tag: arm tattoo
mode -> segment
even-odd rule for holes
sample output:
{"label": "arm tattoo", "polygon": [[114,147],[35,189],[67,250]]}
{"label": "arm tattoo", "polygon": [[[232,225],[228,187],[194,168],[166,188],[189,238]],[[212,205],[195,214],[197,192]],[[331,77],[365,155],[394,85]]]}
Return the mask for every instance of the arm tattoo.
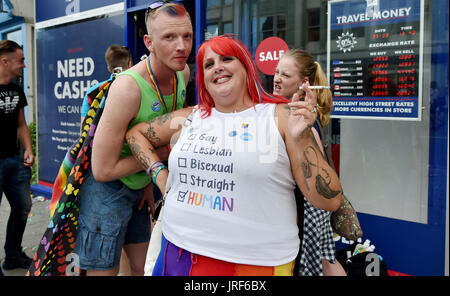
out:
{"label": "arm tattoo", "polygon": [[[337,191],[332,190],[329,185],[331,181],[330,179],[327,183],[324,177],[320,174],[317,174],[316,179],[316,188],[317,192],[327,199],[331,199],[337,196],[340,192],[339,190]],[[328,172],[324,169],[322,169],[326,174],[329,178],[329,176]]]}
{"label": "arm tattoo", "polygon": [[155,124],[159,125],[160,126],[165,123],[171,119],[172,115],[171,113],[167,113],[152,119],[146,122],[149,126],[145,134],[146,137],[154,147],[159,147],[161,139],[160,138],[156,136],[156,132],[153,126]]}
{"label": "arm tattoo", "polygon": [[172,113],[166,113],[162,115],[157,117],[158,118],[155,118],[158,122],[160,125],[165,123],[166,122],[171,119],[172,115]]}
{"label": "arm tattoo", "polygon": [[[336,191],[330,188],[331,178],[329,172],[324,168],[319,168],[319,161],[318,154],[314,146],[308,146],[303,153],[305,161],[302,164],[302,168],[303,174],[306,180],[312,177],[312,167],[316,167],[318,170],[317,174],[315,178],[315,187],[317,192],[322,196],[327,199],[331,199],[337,196],[341,191]],[[309,186],[307,182],[305,182],[308,190],[310,190]]]}
{"label": "arm tattoo", "polygon": [[[312,176],[312,168],[310,167],[315,166],[313,167],[317,166],[309,160],[310,156],[309,157],[308,146],[307,149],[303,152],[304,156],[304,158],[306,161],[301,164],[302,168],[302,171],[305,178],[305,180],[311,178]],[[309,182],[305,182],[308,192],[310,189],[308,183]],[[315,153],[315,152],[313,149],[312,151]]]}
{"label": "arm tattoo", "polygon": [[158,147],[159,147],[160,139],[160,138],[156,136],[156,133],[153,127],[150,125],[145,134],[146,137],[153,146]]}
{"label": "arm tattoo", "polygon": [[151,159],[145,155],[141,148],[136,142],[135,138],[133,136],[129,136],[128,138],[127,136],[127,141],[131,150],[133,154],[141,164],[142,165],[146,168],[148,168],[151,164]]}

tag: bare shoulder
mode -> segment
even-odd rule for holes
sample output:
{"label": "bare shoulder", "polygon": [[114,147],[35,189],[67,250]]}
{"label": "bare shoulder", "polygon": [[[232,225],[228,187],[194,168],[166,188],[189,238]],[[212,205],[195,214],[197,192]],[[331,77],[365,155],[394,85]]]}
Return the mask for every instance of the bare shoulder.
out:
{"label": "bare shoulder", "polygon": [[[141,91],[139,86],[135,79],[131,75],[127,75],[119,74],[115,79],[112,85],[110,91],[115,95],[116,93],[121,95],[125,99],[129,98],[132,99],[136,99],[140,100]],[[128,71],[132,71],[137,73],[143,77],[145,77],[146,72],[145,65],[141,62],[128,69]],[[128,95],[123,96],[124,92]]]}
{"label": "bare shoulder", "polygon": [[126,75],[117,76],[111,85],[108,95],[108,97],[117,97],[117,99],[127,100],[132,99],[136,99],[140,100],[140,95],[141,91],[135,79],[130,76]]}
{"label": "bare shoulder", "polygon": [[140,106],[140,99],[141,95],[140,90],[137,86],[136,82],[130,77],[124,76],[118,76],[111,85],[107,97],[104,110],[99,127],[104,125],[106,121],[108,126],[125,130],[129,123],[137,116]]}
{"label": "bare shoulder", "polygon": [[289,108],[287,104],[281,103],[283,104],[277,104],[276,108],[275,109],[275,114],[274,114],[277,125],[280,133],[283,139],[285,139],[285,136],[288,124],[289,112]]}
{"label": "bare shoulder", "polygon": [[277,104],[277,105],[275,109],[275,116],[280,122],[281,123],[287,123],[287,122],[290,112],[289,106],[287,104],[281,103],[283,104]]}
{"label": "bare shoulder", "polygon": [[275,111],[275,115],[278,116],[284,116],[289,114],[289,110],[290,110],[288,105],[284,103],[279,103],[281,104],[277,104]]}

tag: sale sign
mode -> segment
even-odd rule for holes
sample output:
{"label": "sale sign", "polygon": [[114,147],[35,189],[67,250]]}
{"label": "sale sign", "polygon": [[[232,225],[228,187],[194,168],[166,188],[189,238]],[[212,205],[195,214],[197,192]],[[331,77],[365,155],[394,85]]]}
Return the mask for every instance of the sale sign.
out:
{"label": "sale sign", "polygon": [[283,39],[276,37],[270,37],[263,40],[258,47],[255,54],[255,59],[258,69],[263,73],[267,75],[274,75],[276,67],[283,54],[289,50],[289,47]]}

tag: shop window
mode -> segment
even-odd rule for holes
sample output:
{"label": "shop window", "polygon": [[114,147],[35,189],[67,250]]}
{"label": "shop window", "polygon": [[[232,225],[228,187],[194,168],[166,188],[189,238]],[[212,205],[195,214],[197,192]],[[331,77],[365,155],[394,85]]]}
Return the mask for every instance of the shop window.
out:
{"label": "shop window", "polygon": [[5,34],[4,35],[4,36],[6,40],[10,40],[14,41],[20,45],[22,45],[22,30],[16,30],[14,31],[9,32]]}
{"label": "shop window", "polygon": [[276,16],[264,16],[259,18],[260,22],[259,21],[261,35],[260,33],[260,41],[270,37],[275,36],[285,39],[286,37],[286,16],[284,15],[278,15]]}
{"label": "shop window", "polygon": [[274,35],[273,24],[273,16],[269,16],[265,17],[260,17],[260,27],[261,37],[260,39],[261,41],[265,39]]}
{"label": "shop window", "polygon": [[232,22],[226,22],[228,23],[224,23],[223,26],[223,33],[225,34],[229,34],[233,33],[233,31]]}
{"label": "shop window", "polygon": [[308,10],[307,15],[307,41],[310,42],[315,41],[319,41],[320,39],[320,9],[311,9],[313,10]]}
{"label": "shop window", "polygon": [[207,0],[206,3],[206,7],[209,8],[213,7],[217,7],[221,5],[221,0]]}
{"label": "shop window", "polygon": [[209,40],[211,38],[215,36],[218,36],[218,24],[211,24],[213,25],[209,25],[206,27],[205,36],[205,40]]}
{"label": "shop window", "polygon": [[277,18],[277,32],[276,36],[280,37],[281,39],[285,39],[286,37],[286,16],[284,15],[278,15]]}
{"label": "shop window", "polygon": [[[406,1],[407,3],[424,3],[423,25],[424,51],[423,61],[422,100],[420,107],[422,111],[422,118],[416,121],[400,120],[333,117],[332,122],[327,127],[333,150],[333,159],[340,175],[343,188],[357,210],[362,213],[420,223],[426,223],[436,215],[427,211],[438,207],[433,204],[428,204],[429,192],[428,175],[435,172],[429,169],[429,161],[435,151],[430,151],[433,127],[433,121],[436,117],[437,108],[443,108],[445,98],[434,104],[432,98],[436,96],[436,88],[448,95],[448,84],[443,77],[440,88],[432,77],[433,63],[436,58],[432,56],[431,33],[432,15],[430,11],[436,1]],[[330,44],[328,38],[328,6],[347,1],[311,0],[285,1],[251,0],[242,0],[236,26],[241,30],[237,32],[253,54],[260,43],[268,37],[277,36],[285,40],[290,48],[300,48],[308,50],[321,65],[324,70],[335,71],[327,61],[328,46],[337,46],[336,40]],[[416,49],[388,47],[384,45],[382,40],[374,40],[375,30],[388,34],[394,43],[399,40],[398,32],[402,26],[392,25],[396,20],[373,25],[363,22],[348,29],[335,28],[332,36],[351,37],[351,44],[357,44],[356,48],[342,53],[346,60],[371,57],[389,59],[392,67],[392,56],[401,56],[395,52],[401,50],[407,53]],[[340,70],[351,72],[346,83],[358,82],[359,68],[345,65]],[[260,73],[261,80],[265,89],[271,92],[273,85],[273,76]],[[377,9],[374,4],[383,1],[361,1],[355,1],[362,6],[366,5],[368,14]],[[358,15],[367,11],[351,5],[342,14],[347,15]],[[341,81],[338,85],[328,72],[329,86],[341,88]],[[448,64],[435,73],[441,76],[448,71]],[[434,50],[448,54],[448,48],[440,49],[437,44]],[[383,102],[395,95],[387,91],[385,98],[379,100]],[[412,26],[419,28],[415,21],[404,25],[406,29]],[[441,30],[443,35],[448,36],[448,27]],[[367,84],[362,84],[363,90],[372,87]],[[393,3],[394,7],[401,5],[393,1],[385,1]],[[377,63],[378,67],[388,67],[382,63]],[[354,85],[343,86],[350,89]],[[381,48],[369,47],[370,44]]]}
{"label": "shop window", "polygon": [[207,40],[214,36],[230,33],[234,33],[233,26],[233,8],[234,0],[208,0],[206,7],[206,15],[207,23],[205,33],[205,40]]}

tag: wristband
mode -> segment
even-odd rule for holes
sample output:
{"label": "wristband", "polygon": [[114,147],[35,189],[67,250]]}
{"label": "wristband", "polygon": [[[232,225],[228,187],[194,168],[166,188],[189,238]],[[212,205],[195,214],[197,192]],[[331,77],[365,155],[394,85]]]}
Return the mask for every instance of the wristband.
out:
{"label": "wristband", "polygon": [[156,184],[156,180],[157,176],[162,169],[167,169],[167,167],[163,165],[160,165],[155,171],[152,176],[152,180],[154,184]]}
{"label": "wristband", "polygon": [[151,172],[151,171],[160,166],[164,164],[163,163],[159,161],[156,161],[154,162],[150,165],[146,171],[147,176],[150,176]]}

